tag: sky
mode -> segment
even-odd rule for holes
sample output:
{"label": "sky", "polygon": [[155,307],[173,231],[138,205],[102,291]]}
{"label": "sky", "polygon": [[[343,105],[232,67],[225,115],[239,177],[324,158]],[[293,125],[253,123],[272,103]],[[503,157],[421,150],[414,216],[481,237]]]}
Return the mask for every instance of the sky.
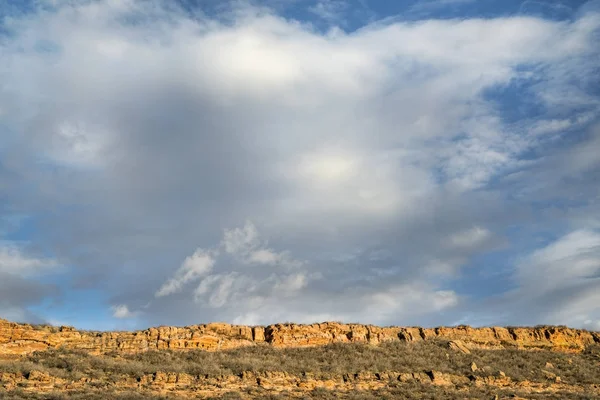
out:
{"label": "sky", "polygon": [[390,325],[436,326],[466,324],[474,326],[558,324],[600,331],[600,1],[536,0],[235,0],[0,0],[0,318],[23,322],[72,325],[82,329],[138,329],[160,325],[189,325],[216,321],[254,325],[335,321]]}

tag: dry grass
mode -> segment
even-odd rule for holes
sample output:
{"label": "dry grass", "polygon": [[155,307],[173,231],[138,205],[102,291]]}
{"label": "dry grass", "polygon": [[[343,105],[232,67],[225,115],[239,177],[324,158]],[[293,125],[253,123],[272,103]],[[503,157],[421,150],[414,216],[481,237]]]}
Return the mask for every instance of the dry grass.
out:
{"label": "dry grass", "polygon": [[20,390],[20,389],[12,391],[3,391],[0,387],[0,398],[3,400],[82,400],[165,400],[174,400],[172,396],[167,397],[163,396],[156,396],[151,394],[130,392],[128,393],[119,393],[108,391],[99,391],[87,390],[79,392],[59,393],[47,393],[41,394]]}
{"label": "dry grass", "polygon": [[84,375],[99,378],[110,373],[139,377],[159,371],[168,372],[181,372],[196,376],[215,377],[225,375],[237,375],[245,371],[259,372],[274,371],[284,371],[297,376],[309,371],[317,378],[325,378],[367,371],[375,373],[387,371],[410,372],[433,370],[461,375],[471,375],[470,364],[474,361],[480,368],[473,375],[493,375],[502,370],[513,379],[543,382],[546,378],[543,372],[547,361],[554,365],[552,371],[561,377],[565,383],[600,383],[600,345],[590,346],[585,352],[578,354],[557,353],[546,350],[522,351],[514,349],[496,350],[474,350],[471,355],[449,351],[446,341],[428,341],[414,343],[390,342],[377,346],[361,344],[334,344],[320,347],[277,349],[267,345],[255,346],[219,352],[208,352],[200,350],[186,351],[151,351],[130,355],[108,354],[104,356],[92,356],[82,351],[64,350],[60,349],[34,353],[20,360],[0,362],[0,371],[27,373],[32,370],[41,370],[62,378],[77,379]]}
{"label": "dry grass", "polygon": [[[536,400],[589,400],[598,398],[591,395],[566,392],[546,393],[533,393],[521,394],[513,390],[484,388],[472,386],[466,391],[461,391],[451,388],[413,383],[411,384],[404,384],[400,387],[392,387],[373,391],[347,392],[343,393],[322,389],[317,389],[307,393],[300,397],[301,399],[320,400],[344,399],[351,400],[373,400],[390,399],[423,400],[494,399],[497,394],[499,398],[511,398],[525,395],[527,399]],[[182,400],[188,397],[178,397],[173,395],[161,396],[145,392],[131,392],[119,393],[105,390],[97,391],[92,389],[78,392],[38,394],[21,390],[5,391],[0,388],[0,398],[4,400]],[[285,400],[294,397],[291,392],[274,393],[258,387],[244,392],[230,392],[213,397],[207,399],[238,400],[250,398],[269,400]]]}
{"label": "dry grass", "polygon": [[[446,341],[427,341],[418,343],[390,342],[376,346],[361,344],[334,344],[320,347],[276,349],[267,345],[255,346],[220,352],[192,351],[152,351],[130,355],[114,353],[101,356],[93,356],[84,352],[60,349],[34,353],[18,360],[0,362],[0,372],[20,373],[26,377],[32,371],[41,371],[50,375],[74,381],[86,376],[108,383],[101,388],[90,388],[84,393],[62,393],[37,395],[17,390],[3,391],[0,378],[0,399],[114,399],[125,400],[150,399],[157,400],[163,397],[137,393],[110,393],[110,383],[125,375],[137,378],[160,371],[184,373],[203,378],[238,375],[246,371],[260,372],[281,371],[298,376],[309,373],[316,378],[323,379],[362,372],[420,372],[432,370],[465,376],[497,376],[500,370],[515,381],[548,382],[544,368],[561,377],[562,382],[573,385],[600,384],[600,345],[592,345],[580,354],[557,353],[545,350],[523,351],[514,349],[496,350],[474,350],[471,355],[450,351]],[[316,399],[399,399],[424,399],[493,398],[495,394],[507,397],[515,393],[470,385],[462,392],[457,388],[440,387],[415,383],[392,382],[384,389],[370,392],[342,393],[319,389],[307,394],[305,398]],[[284,394],[274,394],[259,388],[254,388],[248,393],[230,393],[221,398],[236,399],[249,397],[279,399],[290,398]],[[591,395],[567,393],[527,394],[530,399],[592,399]],[[479,368],[473,373],[469,367],[474,361]],[[547,368],[546,363],[551,363],[553,367]]]}

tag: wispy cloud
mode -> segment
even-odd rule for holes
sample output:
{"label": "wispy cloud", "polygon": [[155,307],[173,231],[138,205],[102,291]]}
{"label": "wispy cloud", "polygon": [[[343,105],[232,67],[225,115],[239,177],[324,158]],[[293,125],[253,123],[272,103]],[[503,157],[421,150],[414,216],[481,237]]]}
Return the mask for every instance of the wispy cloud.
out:
{"label": "wispy cloud", "polygon": [[25,253],[21,247],[14,243],[6,242],[0,242],[0,273],[8,273],[25,277],[51,271],[59,266],[59,264],[56,260],[48,258],[40,258],[31,256]]}
{"label": "wispy cloud", "polygon": [[309,7],[309,11],[315,14],[315,15],[328,22],[337,24],[341,25],[345,25],[344,20],[344,15],[349,7],[347,0],[318,0],[315,5]]}
{"label": "wispy cloud", "polygon": [[410,11],[415,12],[432,12],[444,7],[461,6],[476,2],[478,0],[420,0],[411,6]]}
{"label": "wispy cloud", "polygon": [[176,272],[174,277],[165,282],[155,294],[156,297],[163,297],[181,291],[185,284],[196,280],[209,273],[212,269],[215,262],[215,257],[219,253],[215,251],[207,252],[198,248],[194,254],[186,258],[179,269]]}
{"label": "wispy cloud", "polygon": [[[158,299],[181,291],[187,283],[196,283],[196,288],[192,291],[195,303],[213,308],[221,308],[225,306],[239,314],[243,314],[248,307],[260,304],[277,302],[279,296],[286,297],[296,295],[298,291],[305,287],[308,281],[317,277],[304,268],[305,262],[295,259],[287,252],[278,252],[265,246],[266,242],[262,240],[255,225],[247,220],[243,228],[225,229],[221,243],[207,251],[199,250],[192,256],[188,257],[172,278],[165,282],[155,295]],[[221,255],[229,255],[229,258],[219,257]]]}

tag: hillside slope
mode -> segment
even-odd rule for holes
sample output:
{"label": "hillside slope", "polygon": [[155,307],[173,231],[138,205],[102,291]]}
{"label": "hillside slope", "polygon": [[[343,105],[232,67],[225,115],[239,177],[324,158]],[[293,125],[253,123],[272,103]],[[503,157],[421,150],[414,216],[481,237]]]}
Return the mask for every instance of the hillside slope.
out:
{"label": "hillside slope", "polygon": [[431,328],[405,327],[382,327],[355,324],[325,323],[308,325],[286,324],[250,327],[216,323],[183,327],[162,327],[133,332],[99,332],[79,331],[69,327],[34,326],[0,320],[0,399],[123,398],[320,398],[412,398],[417,399],[490,398],[562,398],[581,399],[600,398],[600,333],[550,326],[530,328],[474,328],[466,326]]}

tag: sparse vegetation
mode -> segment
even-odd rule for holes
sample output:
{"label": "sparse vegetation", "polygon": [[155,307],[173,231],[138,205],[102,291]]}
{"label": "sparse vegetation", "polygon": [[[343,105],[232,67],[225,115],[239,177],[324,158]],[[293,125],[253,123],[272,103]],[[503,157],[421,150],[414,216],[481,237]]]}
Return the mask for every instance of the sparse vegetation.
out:
{"label": "sparse vegetation", "polygon": [[[251,398],[270,400],[283,400],[294,398],[316,400],[332,400],[336,399],[353,400],[394,400],[398,399],[417,400],[495,399],[496,395],[501,399],[521,398],[516,390],[482,388],[473,386],[466,392],[450,388],[419,384],[407,384],[400,387],[392,387],[370,391],[340,392],[323,389],[314,390],[299,396],[290,392],[274,393],[264,389],[257,389],[227,392],[216,396],[207,396],[206,399],[215,400],[239,400]],[[189,397],[170,395],[166,396],[156,395],[146,392],[135,392],[95,391],[89,390],[65,393],[57,392],[45,394],[40,394],[22,390],[6,391],[0,388],[0,397],[4,400],[133,400],[182,400]],[[527,393],[527,399],[536,400],[588,400],[598,398],[589,394],[566,392],[546,393]]]}
{"label": "sparse vegetation", "polygon": [[0,389],[0,398],[3,400],[21,400],[25,399],[30,400],[108,400],[162,400],[173,399],[173,396],[161,396],[144,393],[128,392],[122,393],[111,391],[105,392],[107,391],[96,392],[89,390],[78,392],[60,393],[62,392],[46,393],[42,394],[29,391],[21,390],[8,391]]}
{"label": "sparse vegetation", "polygon": [[[470,355],[450,350],[445,340],[417,342],[418,343],[390,342],[377,346],[362,344],[334,344],[318,347],[277,349],[267,345],[245,347],[222,352],[190,351],[151,351],[134,354],[109,353],[102,356],[95,356],[82,351],[58,349],[33,353],[16,360],[0,362],[0,398],[5,399],[116,399],[161,399],[150,392],[146,393],[142,384],[137,392],[114,391],[116,382],[129,378],[139,381],[145,376],[157,373],[184,373],[200,379],[215,379],[227,376],[240,376],[245,372],[262,373],[281,372],[300,377],[309,375],[315,379],[326,380],[364,373],[381,374],[387,372],[408,373],[434,371],[476,379],[497,376],[501,371],[512,380],[518,382],[528,381],[548,385],[550,376],[559,376],[562,383],[572,385],[600,384],[600,345],[589,346],[584,352],[576,354],[554,352],[547,350],[525,351],[513,349],[495,350],[473,350]],[[423,399],[494,398],[494,394],[511,395],[514,391],[466,383],[462,385],[446,386],[391,380],[384,388],[355,392],[340,392],[319,388],[303,393],[301,398],[328,399],[340,398],[351,399],[381,399],[390,398]],[[85,378],[91,381],[84,392],[36,394],[18,387],[9,390],[3,389],[2,373],[18,374],[26,378],[35,371],[72,382]],[[256,387],[243,390],[221,393],[218,398],[234,399],[245,398],[263,398],[280,399],[299,396]],[[575,393],[527,393],[527,399],[587,399],[594,398],[591,394]],[[474,371],[470,368],[474,361],[478,367]]]}

